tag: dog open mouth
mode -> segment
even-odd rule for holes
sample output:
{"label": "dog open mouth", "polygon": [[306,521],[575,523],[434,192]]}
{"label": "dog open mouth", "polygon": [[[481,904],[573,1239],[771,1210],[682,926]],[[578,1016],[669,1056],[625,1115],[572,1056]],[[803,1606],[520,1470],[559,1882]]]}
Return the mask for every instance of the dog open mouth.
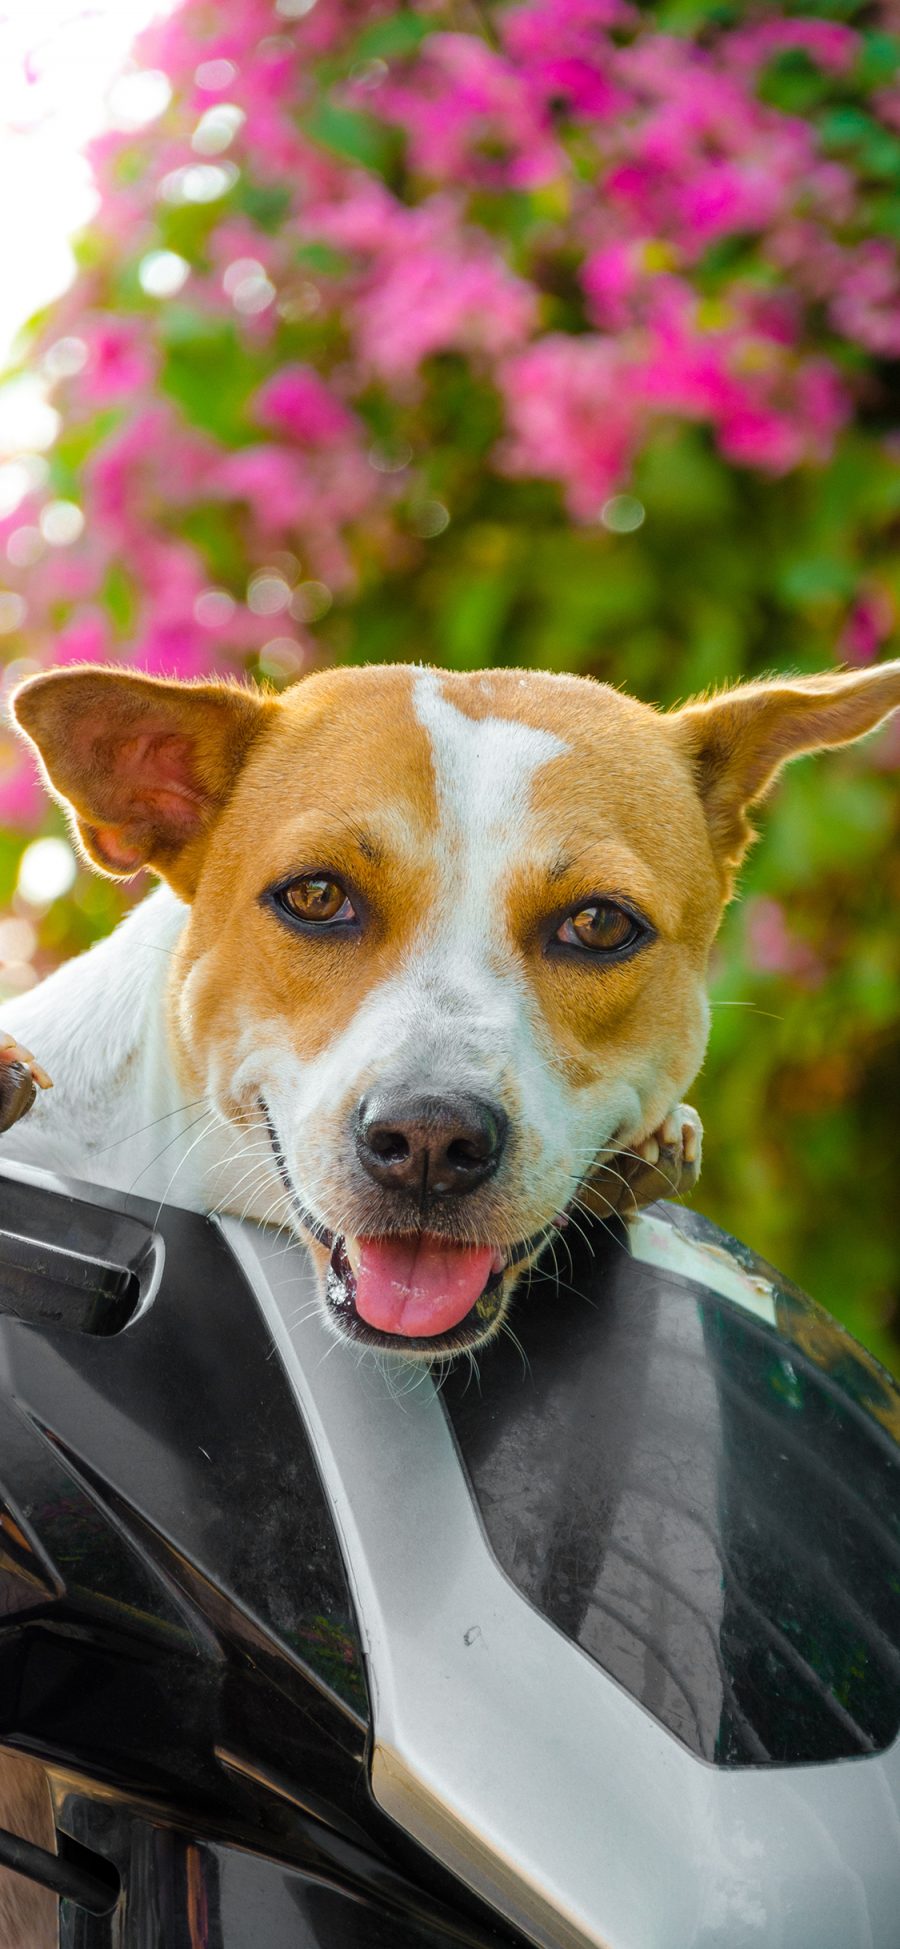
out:
{"label": "dog open mouth", "polygon": [[507,1255],[491,1245],[463,1245],[426,1232],[363,1239],[334,1238],[325,1285],[326,1302],[344,1334],[367,1345],[435,1356],[461,1351],[484,1336],[499,1314]]}
{"label": "dog open mouth", "polygon": [[462,1352],[484,1339],[502,1312],[505,1273],[534,1257],[553,1229],[568,1222],[562,1213],[539,1233],[514,1245],[464,1244],[425,1230],[356,1237],[331,1231],[306,1208],[297,1195],[273,1121],[263,1098],[258,1099],[279,1173],[303,1232],[329,1253],[324,1300],[334,1323],[345,1337],[374,1348],[441,1358]]}

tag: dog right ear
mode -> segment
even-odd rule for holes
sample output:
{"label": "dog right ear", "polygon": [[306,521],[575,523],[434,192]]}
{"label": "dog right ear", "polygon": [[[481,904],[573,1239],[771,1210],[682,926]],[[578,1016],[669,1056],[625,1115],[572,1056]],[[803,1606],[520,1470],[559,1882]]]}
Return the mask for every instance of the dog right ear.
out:
{"label": "dog right ear", "polygon": [[832,670],[811,675],[763,680],[692,702],[669,714],[666,720],[690,765],[706,817],[712,845],[728,882],[754,836],[747,812],[767,794],[784,764],[806,752],[843,745],[867,734],[900,705],[900,660],[853,671]]}
{"label": "dog right ear", "polygon": [[12,719],[38,752],[49,789],[69,813],[82,850],[104,874],[127,879],[146,866],[163,875],[184,899],[194,896],[208,832],[226,802],[251,748],[270,719],[275,701],[233,684],[167,682],[124,670],[82,667],[48,672],[26,681],[12,696]]}

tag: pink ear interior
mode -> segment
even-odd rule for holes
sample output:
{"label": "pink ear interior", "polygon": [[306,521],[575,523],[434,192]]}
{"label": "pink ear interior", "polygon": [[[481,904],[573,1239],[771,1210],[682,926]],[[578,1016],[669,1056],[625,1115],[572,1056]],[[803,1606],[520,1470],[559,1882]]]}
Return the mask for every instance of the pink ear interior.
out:
{"label": "pink ear interior", "polygon": [[144,725],[134,736],[106,740],[111,787],[121,793],[124,816],[143,808],[162,824],[172,828],[173,834],[187,837],[199,825],[204,795],[196,783],[192,762],[192,739],[161,724]]}
{"label": "pink ear interior", "polygon": [[127,873],[136,871],[146,863],[151,835],[153,851],[176,849],[194,837],[201,827],[207,800],[196,782],[193,764],[193,741],[185,734],[171,730],[163,721],[144,720],[132,736],[99,731],[95,723],[82,725],[82,738],[90,750],[90,768],[99,778],[94,798],[104,817],[90,826],[92,841],[112,871]]}
{"label": "pink ear interior", "polygon": [[267,702],[253,693],[221,682],[189,684],[148,677],[137,671],[83,667],[48,672],[27,680],[12,696],[13,721],[40,755],[48,784],[73,817],[87,852],[104,871],[129,876],[149,864],[187,897],[193,897],[200,858],[196,845],[228,798],[253,742],[271,716]]}

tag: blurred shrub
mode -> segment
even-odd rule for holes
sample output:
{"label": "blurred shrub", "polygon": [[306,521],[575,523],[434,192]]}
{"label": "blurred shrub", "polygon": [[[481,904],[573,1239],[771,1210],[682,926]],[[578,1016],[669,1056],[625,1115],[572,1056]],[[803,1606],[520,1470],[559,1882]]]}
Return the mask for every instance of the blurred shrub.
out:
{"label": "blurred shrub", "polygon": [[[1,620],[12,679],[50,662],[113,658],[172,675],[240,667],[279,686],[324,661],[423,658],[463,668],[517,662],[590,672],[663,702],[758,671],[875,659],[893,632],[900,593],[900,442],[889,417],[900,344],[897,253],[900,99],[893,8],[820,0],[819,8],[553,0],[508,7],[424,0],[418,9],[359,0],[188,0],[141,44],[139,65],[113,92],[114,131],[95,146],[101,201],[71,293],[33,326],[0,410],[40,375],[50,395],[34,444],[0,465]],[[715,1034],[698,1097],[711,1131],[702,1204],[814,1290],[887,1358],[900,1317],[893,1187],[897,1085],[898,738],[885,733],[862,751],[795,769],[774,806],[717,956]],[[122,892],[82,874],[58,901],[15,895],[11,988],[112,924]],[[23,845],[59,829],[14,746],[3,741],[0,804],[13,831],[0,858],[0,893],[12,899]]]}

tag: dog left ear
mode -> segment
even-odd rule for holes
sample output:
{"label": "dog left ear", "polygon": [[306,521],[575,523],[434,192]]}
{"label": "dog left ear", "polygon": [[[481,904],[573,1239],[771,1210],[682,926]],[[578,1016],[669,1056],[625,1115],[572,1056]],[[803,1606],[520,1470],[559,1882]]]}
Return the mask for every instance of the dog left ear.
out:
{"label": "dog left ear", "polygon": [[229,796],[242,765],[272,711],[270,700],[226,683],[194,684],[162,681],[128,671],[83,667],[48,672],[25,682],[12,696],[13,720],[37,749],[49,788],[70,814],[82,849],[101,871],[113,878],[129,878],[146,866],[163,875],[183,898],[190,899],[195,891],[208,831]]}
{"label": "dog left ear", "polygon": [[752,683],[703,701],[692,702],[672,713],[668,720],[681,751],[690,762],[707,819],[714,848],[724,868],[735,869],[754,835],[746,811],[767,794],[784,763],[806,751],[842,745],[869,732],[900,704],[900,660],[859,672],[832,673]]}

